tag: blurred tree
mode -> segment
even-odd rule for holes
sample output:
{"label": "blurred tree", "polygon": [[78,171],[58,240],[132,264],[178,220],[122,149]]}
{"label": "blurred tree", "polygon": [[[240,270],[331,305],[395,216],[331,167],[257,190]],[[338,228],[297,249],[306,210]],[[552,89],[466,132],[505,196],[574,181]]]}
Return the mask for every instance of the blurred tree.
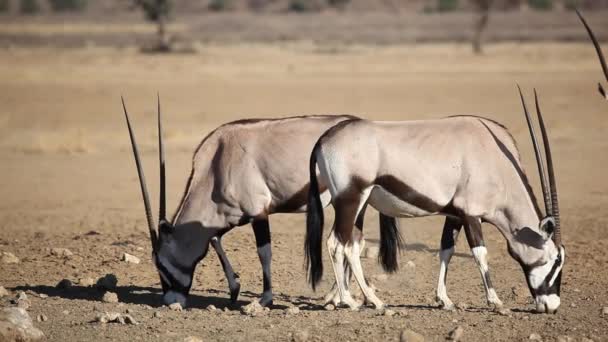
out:
{"label": "blurred tree", "polygon": [[553,1],[551,0],[528,0],[528,4],[530,8],[538,10],[551,10],[553,7]]}
{"label": "blurred tree", "polygon": [[216,11],[222,11],[231,10],[235,7],[232,0],[211,0],[208,5],[209,10]]}
{"label": "blurred tree", "polygon": [[473,49],[474,53],[479,54],[483,54],[482,44],[483,34],[488,25],[490,10],[491,9],[493,0],[473,0],[473,3],[476,10],[476,16],[474,26],[474,30],[472,42]]}
{"label": "blurred tree", "polygon": [[10,0],[0,0],[0,13],[2,13],[9,12],[10,8]]}
{"label": "blurred tree", "polygon": [[49,2],[53,11],[63,12],[64,11],[80,11],[86,8],[88,4],[88,0],[49,0]]}
{"label": "blurred tree", "polygon": [[322,5],[320,0],[290,0],[288,9],[290,11],[303,13],[304,12],[317,12],[322,9]]}
{"label": "blurred tree", "polygon": [[459,5],[458,0],[438,0],[437,6],[437,10],[440,12],[445,12],[457,10]]}
{"label": "blurred tree", "polygon": [[20,8],[19,6],[20,13],[25,14],[35,14],[39,12],[40,10],[40,6],[37,0],[20,0]]}
{"label": "blurred tree", "polygon": [[172,5],[170,0],[134,0],[134,5],[142,9],[145,15],[147,20],[156,22],[157,26],[157,36],[158,40],[155,50],[161,52],[167,52],[171,50],[170,41],[166,28],[167,22],[171,11]]}

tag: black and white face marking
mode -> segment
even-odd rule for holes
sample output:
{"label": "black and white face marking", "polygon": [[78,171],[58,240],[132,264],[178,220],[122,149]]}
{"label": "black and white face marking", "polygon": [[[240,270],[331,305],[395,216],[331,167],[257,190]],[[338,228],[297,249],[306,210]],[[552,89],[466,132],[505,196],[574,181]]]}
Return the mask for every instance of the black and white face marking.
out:
{"label": "black and white face marking", "polygon": [[182,269],[170,263],[168,258],[163,256],[153,255],[155,264],[159,274],[163,291],[163,300],[164,304],[169,305],[175,303],[179,303],[182,307],[186,307],[188,294],[192,283],[192,275],[195,270]]}
{"label": "black and white face marking", "polygon": [[540,313],[555,313],[560,305],[560,291],[562,270],[565,258],[565,250],[563,246],[560,246],[555,257],[544,264],[531,266],[523,265],[524,270],[529,289],[536,302],[536,311]]}

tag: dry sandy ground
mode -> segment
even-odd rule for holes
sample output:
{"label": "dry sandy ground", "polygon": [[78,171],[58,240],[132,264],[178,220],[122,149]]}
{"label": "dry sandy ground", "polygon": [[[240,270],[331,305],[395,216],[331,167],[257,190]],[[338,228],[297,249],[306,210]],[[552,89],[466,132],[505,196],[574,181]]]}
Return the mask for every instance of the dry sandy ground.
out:
{"label": "dry sandy ground", "polygon": [[[0,284],[11,290],[30,290],[50,296],[44,299],[31,295],[30,315],[47,314],[49,321],[37,323],[49,340],[179,340],[192,335],[207,340],[288,340],[293,333],[307,331],[310,340],[397,340],[401,329],[411,328],[433,341],[443,341],[451,329],[462,325],[466,340],[525,340],[534,332],[551,342],[561,335],[600,341],[608,339],[608,318],[600,313],[608,303],[607,248],[605,207],[608,203],[608,183],[603,180],[608,162],[607,146],[608,106],[596,93],[596,82],[602,77],[590,44],[491,45],[485,57],[471,56],[468,45],[318,47],[309,43],[269,45],[207,46],[197,55],[144,56],[131,49],[13,49],[0,51],[0,250],[15,253],[22,261],[17,264],[0,264]],[[237,306],[230,306],[222,270],[213,252],[198,267],[189,310],[174,312],[160,306],[159,279],[149,257],[150,252],[138,185],[120,105],[120,94],[126,97],[144,153],[144,162],[153,195],[157,193],[154,119],[156,90],[160,92],[165,112],[168,151],[169,207],[176,207],[190,168],[190,156],[197,142],[217,125],[238,118],[328,113],[353,113],[372,119],[420,119],[467,113],[483,115],[507,124],[518,142],[531,179],[538,186],[532,151],[515,85],[518,81],[530,96],[533,86],[539,89],[553,144],[563,216],[564,239],[568,253],[562,289],[563,306],[557,315],[534,315],[520,267],[507,255],[504,240],[491,225],[485,230],[494,282],[499,295],[513,312],[510,317],[498,315],[486,307],[481,280],[463,238],[451,266],[448,289],[452,299],[468,308],[448,313],[437,308],[434,299],[442,218],[400,220],[408,247],[401,256],[402,271],[376,283],[380,296],[399,316],[381,317],[373,309],[324,311],[319,305],[331,279],[327,273],[317,294],[307,287],[303,265],[303,215],[272,216],[275,307],[260,318],[241,315],[238,308],[261,293],[261,272],[250,227],[238,228],[225,237],[226,250],[241,278],[243,293]],[[101,277],[108,272],[118,275],[120,304],[102,304],[98,291],[78,286],[61,292],[53,287],[63,278]],[[138,326],[90,323],[99,311],[129,311],[140,322]],[[377,220],[371,209],[365,225],[369,242],[377,241]],[[68,247],[75,255],[66,259],[49,254],[48,247]],[[137,266],[119,261],[124,251],[139,256],[143,262]],[[375,260],[363,260],[367,276],[382,274]],[[302,306],[299,314],[287,317],[283,310],[290,305]],[[210,303],[222,310],[213,312],[205,310]],[[411,259],[416,268],[404,267]]]}

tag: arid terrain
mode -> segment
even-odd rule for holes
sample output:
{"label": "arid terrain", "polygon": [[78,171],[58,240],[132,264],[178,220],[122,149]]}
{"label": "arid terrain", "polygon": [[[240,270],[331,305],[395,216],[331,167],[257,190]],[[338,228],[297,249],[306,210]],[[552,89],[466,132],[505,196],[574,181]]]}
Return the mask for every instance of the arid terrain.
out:
{"label": "arid terrain", "polygon": [[[534,332],[548,342],[567,335],[578,341],[588,338],[598,342],[608,340],[608,316],[601,313],[608,304],[607,235],[608,182],[604,179],[608,162],[608,105],[597,93],[597,82],[603,78],[593,48],[587,41],[568,43],[503,43],[487,45],[484,57],[471,54],[469,44],[320,45],[306,41],[265,44],[206,44],[195,54],[141,55],[135,47],[87,47],[72,49],[53,47],[10,47],[0,51],[0,251],[14,253],[21,262],[0,265],[0,284],[12,293],[0,300],[3,306],[21,290],[29,292],[31,317],[44,314],[49,320],[35,323],[51,341],[151,340],[180,341],[189,336],[226,341],[288,340],[305,335],[314,341],[367,341],[398,340],[401,330],[412,329],[432,341],[443,341],[451,330],[461,325],[466,341],[502,341],[527,340]],[[210,252],[198,267],[189,307],[180,313],[161,306],[159,279],[151,259],[142,202],[119,97],[125,96],[141,146],[154,209],[157,205],[157,166],[154,98],[159,91],[164,109],[167,151],[169,209],[176,207],[189,173],[191,155],[198,142],[216,126],[235,119],[330,113],[349,113],[376,120],[408,120],[462,114],[483,115],[506,124],[516,138],[537,196],[540,191],[533,153],[515,84],[520,83],[531,102],[532,88],[538,88],[554,151],[567,256],[562,287],[562,307],[556,315],[535,315],[521,269],[507,253],[504,239],[493,226],[484,226],[494,284],[511,315],[499,315],[486,306],[481,279],[464,239],[460,239],[451,265],[447,291],[461,309],[451,312],[440,310],[434,300],[442,217],[399,220],[407,247],[400,256],[401,270],[385,279],[375,259],[363,259],[363,266],[382,298],[397,315],[388,318],[367,307],[356,313],[347,309],[323,310],[322,297],[332,283],[328,267],[320,289],[314,293],[307,284],[303,264],[304,215],[277,215],[271,217],[275,306],[256,318],[241,314],[240,307],[257,297],[262,290],[261,271],[250,226],[235,229],[224,238],[227,253],[241,279],[242,293],[237,305],[230,305],[222,269],[215,254]],[[117,275],[119,303],[102,303],[99,290],[77,284],[83,277],[96,279],[108,273]],[[140,325],[103,324],[92,322],[100,311],[129,312]],[[377,215],[370,209],[364,230],[370,246],[378,243]],[[125,251],[142,259],[140,265],[120,261]],[[68,248],[74,255],[67,257],[50,254],[50,248]],[[69,289],[56,289],[57,282],[65,278],[77,283]],[[286,307],[300,306],[299,314],[286,315]],[[219,310],[206,310],[212,304]]]}

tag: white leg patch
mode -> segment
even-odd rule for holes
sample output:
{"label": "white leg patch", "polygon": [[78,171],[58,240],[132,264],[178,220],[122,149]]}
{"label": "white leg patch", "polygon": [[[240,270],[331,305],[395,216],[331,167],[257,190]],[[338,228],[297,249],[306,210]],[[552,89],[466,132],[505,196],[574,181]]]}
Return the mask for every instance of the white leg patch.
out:
{"label": "white leg patch", "polygon": [[437,300],[441,302],[442,306],[447,309],[453,308],[453,303],[449,298],[447,294],[446,277],[447,273],[448,265],[454,252],[454,247],[440,251],[440,266],[438,282],[436,296],[437,296]]}

